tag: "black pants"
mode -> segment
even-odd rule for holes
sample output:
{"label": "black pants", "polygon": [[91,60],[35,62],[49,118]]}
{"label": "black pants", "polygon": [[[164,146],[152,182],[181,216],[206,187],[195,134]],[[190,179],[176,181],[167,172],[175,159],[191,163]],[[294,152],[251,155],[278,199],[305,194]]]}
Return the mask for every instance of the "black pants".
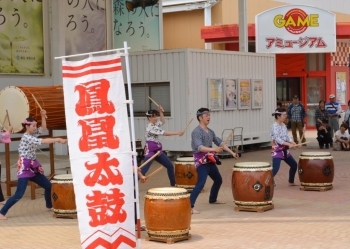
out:
{"label": "black pants", "polygon": [[331,139],[330,135],[318,135],[317,139],[319,143],[319,146],[322,147],[325,145],[328,146],[326,145],[330,146],[328,145],[332,144],[332,137]]}

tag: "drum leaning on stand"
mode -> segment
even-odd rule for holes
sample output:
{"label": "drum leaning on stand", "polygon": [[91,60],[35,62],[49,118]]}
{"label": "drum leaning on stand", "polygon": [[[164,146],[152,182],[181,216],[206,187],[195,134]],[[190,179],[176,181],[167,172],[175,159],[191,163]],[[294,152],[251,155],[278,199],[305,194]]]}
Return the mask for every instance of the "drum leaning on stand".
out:
{"label": "drum leaning on stand", "polygon": [[232,179],[232,191],[234,202],[237,206],[235,209],[236,211],[240,210],[255,211],[259,211],[257,212],[268,210],[273,208],[272,200],[274,191],[273,178],[272,171],[272,167],[269,163],[263,162],[242,162],[240,163],[236,163],[233,168]]}
{"label": "drum leaning on stand", "polygon": [[302,190],[317,190],[321,191],[333,189],[334,169],[334,165],[333,158],[330,152],[303,152],[299,157],[298,170],[298,174],[300,181]]}
{"label": "drum leaning on stand", "polygon": [[198,176],[195,165],[193,157],[181,157],[177,159],[175,163],[175,170],[176,186],[178,187],[187,189],[188,191],[192,191],[196,184],[198,180]]}
{"label": "drum leaning on stand", "polygon": [[77,213],[75,201],[75,195],[73,185],[73,180],[71,174],[64,174],[60,175],[55,175],[51,181],[52,185],[51,194],[52,203],[53,205],[54,217],[69,218],[77,218]]}
{"label": "drum leaning on stand", "polygon": [[147,240],[155,240],[170,243],[191,238],[189,233],[191,218],[191,206],[189,197],[190,195],[185,188],[165,187],[163,188],[155,188],[149,189],[145,196],[144,211],[146,230],[148,234]]}
{"label": "drum leaning on stand", "polygon": [[[66,125],[65,118],[64,99],[62,86],[42,86],[38,87],[18,86],[7,86],[0,91],[0,117],[1,123],[4,119],[6,124],[3,124],[6,128],[9,124],[10,119],[14,133],[19,132],[24,129],[21,124],[26,118],[31,117],[35,119],[40,124],[42,123],[40,109],[35,100],[36,99],[42,108],[46,110],[48,117],[46,121],[47,126],[51,129],[65,129]],[[8,112],[9,119],[4,118]]]}

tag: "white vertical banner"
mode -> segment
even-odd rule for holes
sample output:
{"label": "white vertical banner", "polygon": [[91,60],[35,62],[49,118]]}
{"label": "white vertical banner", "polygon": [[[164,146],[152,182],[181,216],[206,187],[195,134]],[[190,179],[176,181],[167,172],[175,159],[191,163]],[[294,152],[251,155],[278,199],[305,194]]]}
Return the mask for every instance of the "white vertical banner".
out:
{"label": "white vertical banner", "polygon": [[130,137],[125,93],[121,62],[121,58],[117,54],[112,55],[91,57],[80,61],[62,61],[62,68],[67,131],[70,158],[81,239],[82,248],[92,249],[99,248],[136,248],[136,240],[134,215],[134,191]]}

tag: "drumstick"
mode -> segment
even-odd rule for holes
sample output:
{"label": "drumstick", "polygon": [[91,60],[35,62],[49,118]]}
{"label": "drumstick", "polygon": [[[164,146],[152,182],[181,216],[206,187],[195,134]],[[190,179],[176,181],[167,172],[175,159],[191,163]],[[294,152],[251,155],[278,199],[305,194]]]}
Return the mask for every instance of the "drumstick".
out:
{"label": "drumstick", "polygon": [[[33,94],[32,95],[32,96],[35,101],[37,105],[40,109],[42,112],[42,107],[41,106]],[[47,118],[47,116],[45,115],[46,120]]]}
{"label": "drumstick", "polygon": [[233,129],[231,132],[227,137],[224,142],[226,144],[229,139],[233,133]]}
{"label": "drumstick", "polygon": [[8,119],[9,123],[9,126],[11,126],[10,118],[9,117],[8,110],[6,108],[6,115]]}
{"label": "drumstick", "polygon": [[186,126],[183,130],[184,133],[188,127],[193,120],[193,117],[188,123]]}
{"label": "drumstick", "polygon": [[157,155],[158,157],[158,154],[162,151],[159,151],[155,154],[141,165],[137,168],[141,168],[140,169],[143,167],[149,162],[155,158]]}
{"label": "drumstick", "polygon": [[162,165],[161,167],[160,167],[151,173],[147,176],[146,177],[147,179],[157,173],[164,168],[163,167]]}
{"label": "drumstick", "polygon": [[[149,99],[158,107],[159,107],[159,104],[152,99],[152,98],[148,96]],[[163,113],[164,111],[164,109],[162,108]]]}
{"label": "drumstick", "polygon": [[302,143],[290,146],[290,148],[294,147],[305,144],[310,143],[310,141],[309,141]]}

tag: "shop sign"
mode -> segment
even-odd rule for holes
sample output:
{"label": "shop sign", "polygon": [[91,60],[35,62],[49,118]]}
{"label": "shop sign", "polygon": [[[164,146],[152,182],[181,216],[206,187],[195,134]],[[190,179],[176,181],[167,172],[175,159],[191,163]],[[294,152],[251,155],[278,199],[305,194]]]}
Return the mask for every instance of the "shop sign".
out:
{"label": "shop sign", "polygon": [[310,6],[298,5],[289,5],[268,10],[259,14],[255,17],[256,31],[256,52],[261,53],[315,53],[336,52],[336,20],[334,14],[325,10]]}

